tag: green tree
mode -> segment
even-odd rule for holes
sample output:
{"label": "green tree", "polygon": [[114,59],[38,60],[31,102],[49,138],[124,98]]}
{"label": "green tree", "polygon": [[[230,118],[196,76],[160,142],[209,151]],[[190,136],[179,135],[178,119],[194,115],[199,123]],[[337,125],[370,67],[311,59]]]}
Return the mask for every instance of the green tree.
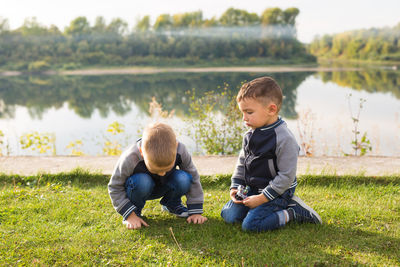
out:
{"label": "green tree", "polygon": [[264,27],[263,31],[263,35],[267,38],[296,38],[296,30],[295,26],[297,17],[299,13],[299,9],[292,7],[294,8],[289,8],[285,10],[278,8],[269,8],[264,11],[261,16],[261,23]]}
{"label": "green tree", "polygon": [[48,30],[48,34],[52,35],[56,35],[61,36],[62,34],[62,33],[57,26],[53,25],[51,25]]}
{"label": "green tree", "polygon": [[173,27],[179,28],[188,27],[198,27],[202,24],[203,18],[203,16],[202,11],[198,11],[194,12],[190,12],[172,15],[172,21]]}
{"label": "green tree", "polygon": [[300,12],[298,8],[297,8],[291,7],[293,8],[287,8],[287,9],[283,11],[283,20],[284,24],[294,26],[296,22],[296,19]]}
{"label": "green tree", "polygon": [[[398,25],[394,27],[375,28],[351,31],[341,33],[332,35],[315,38],[310,45],[310,52],[315,55],[326,58],[360,59],[365,60],[387,60],[400,61],[400,35],[399,26]],[[329,39],[329,45],[323,45],[328,42],[324,41]]]}
{"label": "green tree", "polygon": [[79,42],[77,48],[77,53],[80,54],[84,54],[88,52],[89,52],[90,47],[88,41],[84,40],[83,40]]}
{"label": "green tree", "polygon": [[25,19],[23,24],[19,29],[18,27],[17,32],[20,32],[23,36],[27,36],[28,35],[32,36],[36,35],[37,36],[47,34],[48,32],[47,28],[44,26],[40,25],[35,16],[31,18],[29,18]]}
{"label": "green tree", "polygon": [[222,26],[247,26],[257,24],[259,24],[260,20],[257,14],[255,13],[250,13],[245,10],[236,9],[232,8],[227,9],[222,15],[219,20]]}
{"label": "green tree", "polygon": [[274,25],[283,24],[284,20],[284,15],[283,11],[279,8],[269,8],[264,10],[261,16],[261,24],[265,26],[268,25]]}
{"label": "green tree", "polygon": [[113,34],[121,36],[127,33],[128,25],[125,21],[119,18],[114,18],[107,27],[107,31]]}
{"label": "green tree", "polygon": [[346,46],[344,53],[345,57],[350,58],[359,58],[359,52],[363,47],[366,44],[360,39],[352,39]]}
{"label": "green tree", "polygon": [[7,32],[11,29],[9,29],[9,24],[8,19],[7,19],[0,17],[0,34],[5,33],[3,32]]}
{"label": "green tree", "polygon": [[90,25],[86,17],[80,16],[82,17],[78,17],[72,21],[71,22],[69,26],[65,28],[65,32],[68,36],[69,35],[81,36],[89,34],[91,31]]}
{"label": "green tree", "polygon": [[140,20],[138,21],[135,27],[135,30],[141,32],[145,32],[149,30],[150,28],[150,16],[145,16]]}
{"label": "green tree", "polygon": [[170,15],[168,14],[163,14],[159,16],[158,16],[155,23],[153,27],[156,30],[163,30],[170,29],[172,25],[172,19]]}
{"label": "green tree", "polygon": [[94,26],[92,28],[92,32],[95,33],[100,34],[104,34],[106,31],[107,26],[104,17],[100,16],[96,17]]}
{"label": "green tree", "polygon": [[214,17],[212,17],[212,18],[204,20],[202,26],[205,27],[215,27],[219,25],[219,23],[218,19],[217,19]]}

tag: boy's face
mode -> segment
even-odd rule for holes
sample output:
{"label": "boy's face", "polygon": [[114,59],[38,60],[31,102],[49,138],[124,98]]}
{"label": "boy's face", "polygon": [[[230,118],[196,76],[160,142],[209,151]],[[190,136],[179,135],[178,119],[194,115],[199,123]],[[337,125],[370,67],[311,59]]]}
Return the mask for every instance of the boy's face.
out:
{"label": "boy's face", "polygon": [[173,161],[170,165],[166,166],[159,166],[156,164],[150,159],[149,160],[148,154],[144,151],[146,150],[141,150],[142,155],[144,159],[145,164],[147,168],[151,173],[161,176],[165,176],[165,174],[173,168],[175,164],[175,161]]}
{"label": "boy's face", "polygon": [[278,117],[277,112],[278,110],[276,105],[272,101],[268,104],[261,103],[254,98],[247,98],[241,100],[238,104],[239,108],[243,115],[243,119],[246,125],[251,128],[254,129],[267,125],[274,123]]}

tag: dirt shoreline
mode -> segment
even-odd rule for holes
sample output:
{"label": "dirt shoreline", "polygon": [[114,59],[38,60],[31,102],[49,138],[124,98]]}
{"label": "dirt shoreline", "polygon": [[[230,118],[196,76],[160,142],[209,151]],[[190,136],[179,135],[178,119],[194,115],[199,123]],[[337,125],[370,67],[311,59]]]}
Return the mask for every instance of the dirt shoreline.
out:
{"label": "dirt shoreline", "polygon": [[[0,173],[10,174],[33,175],[40,173],[54,173],[67,172],[79,167],[94,172],[99,172],[107,175],[111,174],[119,156],[14,156],[2,156],[0,159]],[[354,175],[383,176],[400,175],[400,157],[383,157],[366,156],[362,157],[299,157],[297,175],[309,174]],[[232,174],[236,163],[237,157],[233,156],[194,156],[193,161],[198,170],[201,175]]]}
{"label": "dirt shoreline", "polygon": [[[170,68],[146,67],[127,67],[104,69],[96,69],[98,68],[58,71],[54,71],[52,70],[43,72],[43,74],[50,75],[111,75],[134,74],[144,74],[167,73],[196,73],[219,72],[249,72],[264,73],[287,72],[320,72],[343,71],[356,71],[362,68],[338,67],[323,67],[317,66],[313,67],[299,66],[283,66],[249,67],[192,67],[180,68],[176,67]],[[4,71],[0,72],[0,76],[18,76],[25,73],[18,71]]]}
{"label": "dirt shoreline", "polygon": [[190,72],[195,73],[218,72],[259,72],[263,73],[270,72],[303,72],[307,71],[314,72],[342,71],[350,71],[359,70],[359,68],[353,68],[311,67],[299,67],[277,66],[271,66],[269,67],[201,67],[173,68],[151,68],[147,67],[139,68],[129,68],[107,69],[91,69],[79,70],[63,71],[56,73],[62,75],[107,75],[130,74],[146,74],[183,72],[188,73]]}

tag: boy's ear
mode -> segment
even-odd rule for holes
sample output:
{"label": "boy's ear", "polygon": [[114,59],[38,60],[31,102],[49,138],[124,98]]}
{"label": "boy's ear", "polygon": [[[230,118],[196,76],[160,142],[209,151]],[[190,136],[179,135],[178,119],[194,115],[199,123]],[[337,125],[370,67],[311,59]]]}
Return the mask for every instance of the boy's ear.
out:
{"label": "boy's ear", "polygon": [[140,146],[139,150],[142,157],[143,157],[142,148]]}
{"label": "boy's ear", "polygon": [[269,104],[268,108],[268,112],[272,114],[276,114],[278,112],[278,108],[276,104],[274,103],[270,103],[272,104]]}

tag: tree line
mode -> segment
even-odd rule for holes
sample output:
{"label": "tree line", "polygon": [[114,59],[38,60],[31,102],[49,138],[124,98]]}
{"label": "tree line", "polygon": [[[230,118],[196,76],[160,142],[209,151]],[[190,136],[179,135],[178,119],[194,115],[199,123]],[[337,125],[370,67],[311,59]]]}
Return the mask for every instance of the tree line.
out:
{"label": "tree line", "polygon": [[55,67],[69,69],[90,65],[152,65],[164,62],[170,64],[174,62],[190,64],[211,62],[215,61],[238,62],[242,59],[250,59],[254,60],[265,59],[272,61],[281,60],[315,61],[314,56],[310,55],[296,37],[296,19],[300,10],[296,8],[290,8],[283,10],[279,8],[269,8],[264,10],[261,15],[250,13],[244,10],[229,8],[218,18],[204,19],[201,11],[190,12],[177,14],[160,14],[152,25],[149,16],[145,16],[138,20],[135,26],[129,30],[127,22],[119,18],[115,18],[108,24],[103,17],[97,17],[93,25],[84,17],[77,17],[62,31],[54,25],[47,27],[40,24],[36,18],[28,18],[21,27],[14,30],[10,30],[7,19],[0,18],[0,68],[37,71]]}
{"label": "tree line", "polygon": [[350,60],[362,60],[385,61],[400,61],[400,23],[393,27],[375,28],[351,31],[332,35],[325,35],[321,37],[316,37],[309,46],[309,51],[315,56],[323,58],[336,58]]}

